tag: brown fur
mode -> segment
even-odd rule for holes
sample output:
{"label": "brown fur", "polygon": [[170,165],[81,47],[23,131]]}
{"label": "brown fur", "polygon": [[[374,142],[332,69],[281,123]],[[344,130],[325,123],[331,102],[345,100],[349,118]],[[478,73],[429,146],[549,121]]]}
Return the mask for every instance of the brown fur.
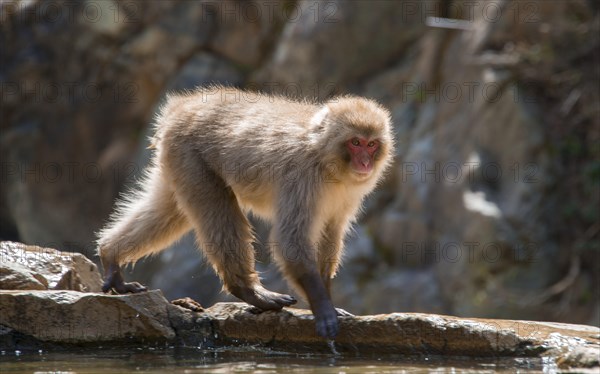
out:
{"label": "brown fur", "polygon": [[[120,292],[137,292],[144,289],[135,285],[124,288],[118,267],[163,249],[191,228],[195,230],[198,244],[203,250],[230,293],[262,309],[278,309],[296,302],[292,297],[264,290],[254,268],[253,233],[246,216],[249,212],[274,224],[272,239],[279,244],[273,254],[287,278],[305,294],[316,317],[318,334],[333,337],[337,331],[337,319],[329,295],[329,284],[340,263],[344,237],[361,206],[364,196],[372,191],[390,161],[393,145],[388,111],[371,100],[350,96],[337,98],[323,104],[297,101],[222,87],[207,87],[187,94],[169,96],[156,121],[156,131],[152,143],[156,150],[152,165],[139,189],[120,203],[107,227],[100,233],[99,252],[107,277],[106,290],[112,288]],[[346,140],[358,135],[378,139],[381,145],[374,157],[373,173],[367,178],[362,178],[350,170],[349,157],[344,147]]]}

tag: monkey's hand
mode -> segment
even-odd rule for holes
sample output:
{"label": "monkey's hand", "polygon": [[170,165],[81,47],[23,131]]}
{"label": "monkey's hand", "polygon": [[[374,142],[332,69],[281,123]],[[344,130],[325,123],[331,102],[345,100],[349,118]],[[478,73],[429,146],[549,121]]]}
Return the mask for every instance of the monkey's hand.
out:
{"label": "monkey's hand", "polygon": [[201,304],[189,297],[185,297],[185,298],[176,299],[171,301],[171,304],[177,305],[186,309],[188,309],[195,312],[200,312],[204,311],[204,309],[201,305]]}
{"label": "monkey's hand", "polygon": [[240,287],[232,288],[230,291],[233,295],[250,304],[264,311],[269,310],[281,310],[283,307],[295,304],[298,301],[293,297],[289,295],[276,293],[266,289],[260,285],[257,285],[251,288],[245,287]]}
{"label": "monkey's hand", "polygon": [[112,290],[117,294],[138,293],[147,291],[147,287],[146,287],[141,284],[137,282],[123,282],[125,281],[116,282],[108,278],[105,282],[102,288],[103,293],[107,293]]}
{"label": "monkey's hand", "polygon": [[142,292],[147,291],[146,287],[137,282],[124,282],[123,278],[118,266],[110,266],[106,279],[102,287],[102,292],[107,293],[111,290],[118,294],[134,293],[138,293]]}
{"label": "monkey's hand", "polygon": [[329,303],[322,303],[327,305],[320,305],[322,306],[314,309],[316,309],[313,313],[315,317],[316,327],[317,334],[322,337],[328,339],[334,339],[339,331],[338,320],[338,311]]}

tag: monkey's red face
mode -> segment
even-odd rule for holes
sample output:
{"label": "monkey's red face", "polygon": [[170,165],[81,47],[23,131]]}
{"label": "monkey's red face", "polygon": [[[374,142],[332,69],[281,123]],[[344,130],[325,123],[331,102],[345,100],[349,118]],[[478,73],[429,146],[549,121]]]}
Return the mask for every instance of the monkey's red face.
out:
{"label": "monkey's red face", "polygon": [[361,177],[368,177],[373,170],[375,154],[376,154],[380,146],[380,142],[377,140],[367,139],[360,137],[355,137],[347,141],[346,145],[349,152],[351,160],[350,162],[352,170]]}

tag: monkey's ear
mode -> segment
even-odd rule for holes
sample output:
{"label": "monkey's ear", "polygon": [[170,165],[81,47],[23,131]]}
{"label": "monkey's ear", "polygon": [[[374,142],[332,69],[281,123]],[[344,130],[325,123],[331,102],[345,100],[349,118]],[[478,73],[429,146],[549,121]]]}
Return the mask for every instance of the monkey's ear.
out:
{"label": "monkey's ear", "polygon": [[310,118],[309,125],[309,138],[312,144],[317,145],[323,142],[326,137],[324,135],[327,131],[327,120],[330,115],[330,111],[327,105],[325,104]]}
{"label": "monkey's ear", "polygon": [[310,120],[310,124],[312,128],[316,129],[324,127],[325,123],[326,120],[330,112],[330,111],[327,105],[323,105],[323,107],[314,114]]}

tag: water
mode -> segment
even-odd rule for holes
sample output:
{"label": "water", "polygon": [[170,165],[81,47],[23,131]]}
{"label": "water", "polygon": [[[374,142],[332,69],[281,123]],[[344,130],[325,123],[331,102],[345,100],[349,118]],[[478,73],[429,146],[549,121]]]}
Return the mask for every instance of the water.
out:
{"label": "water", "polygon": [[369,373],[491,373],[501,372],[512,373],[554,372],[555,368],[550,364],[544,364],[543,360],[534,358],[520,359],[510,358],[490,359],[426,357],[391,356],[379,357],[354,357],[338,355],[293,354],[249,347],[241,348],[214,349],[174,348],[157,349],[147,348],[119,350],[109,349],[53,352],[43,351],[24,352],[16,351],[0,351],[0,373],[125,373],[129,372],[144,373],[227,373],[231,372],[242,373]]}

